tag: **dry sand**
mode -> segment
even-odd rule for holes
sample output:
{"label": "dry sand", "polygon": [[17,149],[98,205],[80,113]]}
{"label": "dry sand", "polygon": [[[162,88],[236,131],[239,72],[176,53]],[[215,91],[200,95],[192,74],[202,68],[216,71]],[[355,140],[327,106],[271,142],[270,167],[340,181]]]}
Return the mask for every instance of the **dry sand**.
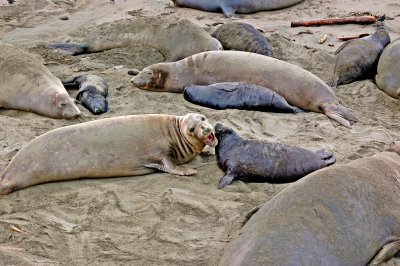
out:
{"label": "dry sand", "polygon": [[[260,184],[248,184],[238,181],[223,190],[216,189],[219,178],[224,174],[217,168],[213,149],[206,149],[204,153],[188,165],[197,168],[199,174],[189,177],[182,177],[164,173],[135,177],[72,181],[44,184],[25,189],[0,198],[0,264],[15,265],[216,265],[227,243],[237,235],[246,214],[253,208],[265,202],[281,190],[286,185]],[[141,68],[164,59],[159,52],[139,44],[129,48],[111,50],[102,53],[76,56],[64,56],[45,48],[45,44],[69,40],[78,41],[98,25],[122,19],[134,19],[138,17],[160,15],[187,18],[210,32],[216,28],[212,23],[230,21],[219,13],[210,13],[184,8],[174,8],[165,0],[116,0],[113,5],[107,0],[17,0],[14,5],[0,6],[0,40],[16,45],[42,57],[52,72],[61,79],[84,73],[101,75],[108,80],[110,87],[109,103],[110,112],[96,117],[80,106],[83,115],[79,120],[71,121],[56,120],[25,112],[12,110],[0,110],[0,169],[4,169],[9,161],[21,147],[37,136],[55,128],[100,118],[130,114],[159,113],[182,115],[188,112],[204,113],[214,125],[218,121],[232,127],[245,136],[296,145],[311,149],[327,148],[335,152],[338,164],[374,154],[400,141],[400,102],[379,91],[372,80],[365,80],[339,87],[336,93],[343,104],[351,109],[361,120],[350,129],[337,125],[322,114],[312,113],[296,114],[278,114],[236,110],[218,111],[197,106],[186,102],[181,94],[146,92],[133,87],[127,74],[128,68]],[[400,3],[396,0],[333,0],[327,1],[308,0],[288,9],[240,16],[242,21],[250,23],[264,31],[273,44],[275,57],[298,65],[314,73],[324,80],[328,80],[333,72],[334,60],[333,51],[342,43],[336,40],[336,36],[375,32],[374,26],[350,25],[290,28],[290,21],[315,18],[340,17],[356,14],[386,14],[386,25],[392,39],[400,37]],[[323,45],[317,42],[326,32],[329,38]],[[400,266],[400,259],[393,258],[388,264]],[[15,231],[15,227],[23,231]]]}

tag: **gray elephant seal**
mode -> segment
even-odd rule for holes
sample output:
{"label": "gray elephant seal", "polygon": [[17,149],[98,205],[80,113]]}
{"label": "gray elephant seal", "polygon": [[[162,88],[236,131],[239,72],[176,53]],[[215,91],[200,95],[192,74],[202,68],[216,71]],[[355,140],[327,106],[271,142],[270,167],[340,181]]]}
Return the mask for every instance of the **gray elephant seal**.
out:
{"label": "gray elephant seal", "polygon": [[230,22],[222,25],[215,30],[215,31],[210,35],[219,40],[225,50],[234,50],[251,52],[273,57],[273,51],[272,46],[268,39],[258,30],[251,25],[246,23],[240,22]]}
{"label": "gray elephant seal", "polygon": [[80,111],[63,86],[60,80],[51,73],[37,58],[25,51],[14,46],[0,42],[0,67],[1,71],[0,76],[0,108],[21,110],[34,113],[52,118],[63,119],[73,119],[80,115]]}
{"label": "gray elephant seal", "polygon": [[212,37],[203,29],[186,19],[178,19],[170,17],[163,17],[159,16],[155,17],[140,18],[133,21],[127,20],[122,21],[101,27],[85,37],[82,43],[64,43],[52,44],[47,47],[52,48],[56,48],[67,54],[77,55],[80,54],[100,52],[111,49],[135,45],[141,43],[157,49],[162,53],[166,61],[175,61],[197,53],[213,50],[222,50],[222,46],[219,41]]}
{"label": "gray elephant seal", "polygon": [[370,157],[358,159],[346,164],[332,166],[315,172],[288,186],[261,207],[249,220],[242,229],[241,234],[228,245],[220,261],[219,266],[256,265],[368,265],[377,265],[391,258],[400,248],[400,157],[398,153],[385,151]]}
{"label": "gray elephant seal", "polygon": [[378,88],[390,96],[399,99],[400,97],[400,38],[394,41],[385,47],[379,59],[377,70],[377,74],[375,78],[376,83]]}
{"label": "gray elephant seal", "polygon": [[295,65],[273,58],[257,54],[239,51],[212,51],[194,55],[177,62],[169,63],[158,63],[145,68],[136,76],[132,80],[133,84],[139,88],[147,90],[157,91],[182,92],[185,87],[190,84],[207,85],[222,82],[242,82],[254,84],[268,88],[274,91],[286,99],[287,102],[292,105],[308,111],[320,112],[344,126],[350,127],[350,122],[354,122],[358,120],[352,113],[338,102],[332,89],[314,74]]}
{"label": "gray elephant seal", "polygon": [[292,6],[299,3],[305,0],[228,0],[230,1],[224,0],[172,0],[176,6],[180,6],[189,7],[195,9],[211,12],[217,12],[222,11],[226,17],[236,17],[235,13],[240,13],[247,14],[262,11],[274,10],[281,9]]}
{"label": "gray elephant seal", "polygon": [[236,179],[242,180],[248,182],[259,182],[280,183],[293,182],[303,177],[312,172],[335,163],[335,157],[331,151],[325,150],[319,150],[315,152],[309,150],[294,146],[254,139],[245,139],[237,134],[234,130],[217,123],[215,127],[215,134],[219,143],[215,148],[218,167],[226,173],[220,181],[218,187],[220,189],[231,183]]}
{"label": "gray elephant seal", "polygon": [[36,138],[22,148],[13,158],[2,175],[0,181],[0,195],[8,194],[13,191],[34,185],[47,182],[88,178],[128,176],[142,175],[152,173],[158,170],[178,175],[192,175],[196,173],[195,169],[184,168],[178,165],[188,162],[200,153],[206,145],[213,146],[217,144],[213,128],[204,115],[191,113],[183,116],[162,115],[158,114],[148,115],[134,115],[102,119],[56,129],[48,132]]}

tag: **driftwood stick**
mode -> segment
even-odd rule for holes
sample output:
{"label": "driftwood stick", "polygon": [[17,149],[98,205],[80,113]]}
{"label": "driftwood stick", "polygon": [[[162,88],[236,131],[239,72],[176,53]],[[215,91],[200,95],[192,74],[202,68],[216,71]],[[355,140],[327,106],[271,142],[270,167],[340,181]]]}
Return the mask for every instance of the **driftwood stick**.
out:
{"label": "driftwood stick", "polygon": [[309,26],[330,25],[339,24],[349,24],[353,23],[358,24],[369,24],[373,23],[377,21],[377,18],[374,16],[355,16],[353,17],[338,18],[320,19],[316,19],[305,21],[291,22],[291,27],[295,27],[304,26],[308,27]]}
{"label": "driftwood stick", "polygon": [[350,36],[341,36],[337,37],[337,39],[343,41],[347,41],[353,39],[361,38],[367,36],[371,35],[368,33],[364,33],[362,34]]}

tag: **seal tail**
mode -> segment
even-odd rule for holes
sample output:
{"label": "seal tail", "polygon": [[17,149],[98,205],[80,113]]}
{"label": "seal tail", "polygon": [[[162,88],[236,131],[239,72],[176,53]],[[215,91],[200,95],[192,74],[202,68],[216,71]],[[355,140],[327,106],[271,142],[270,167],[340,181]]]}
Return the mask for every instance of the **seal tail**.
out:
{"label": "seal tail", "polygon": [[85,53],[87,53],[89,49],[89,45],[85,44],[73,43],[54,43],[56,44],[52,44],[48,45],[48,48],[53,49],[61,49],[62,52],[66,54],[73,55],[77,55]]}
{"label": "seal tail", "polygon": [[336,121],[340,124],[348,128],[351,128],[351,124],[353,124],[358,121],[358,118],[353,114],[345,107],[341,105],[338,103],[327,103],[320,106],[323,113],[331,119]]}

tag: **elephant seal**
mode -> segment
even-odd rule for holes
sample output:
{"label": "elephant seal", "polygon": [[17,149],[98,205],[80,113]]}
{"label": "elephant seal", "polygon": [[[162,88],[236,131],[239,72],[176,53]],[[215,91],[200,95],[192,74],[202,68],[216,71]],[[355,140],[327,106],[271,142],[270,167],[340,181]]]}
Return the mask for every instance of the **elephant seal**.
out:
{"label": "elephant seal", "polygon": [[384,26],[384,22],[378,21],[377,24],[377,30],[373,35],[357,39],[350,40],[341,45],[336,51],[336,60],[333,79],[328,84],[335,88],[337,85],[348,84],[361,79],[374,76],[376,72],[377,63],[382,52],[386,45],[390,43],[390,37]]}
{"label": "elephant seal", "polygon": [[191,160],[201,152],[206,145],[213,146],[217,144],[213,129],[206,117],[200,114],[190,113],[184,116],[163,115],[159,114],[121,116],[97,120],[60,128],[48,132],[36,138],[23,147],[13,158],[0,178],[0,195],[7,194],[15,190],[46,182],[90,178],[131,176],[149,174],[158,170],[178,175],[194,175],[196,170],[177,166]]}
{"label": "elephant seal", "polygon": [[338,102],[332,89],[314,74],[298,66],[273,58],[257,54],[239,51],[211,51],[197,54],[173,63],[158,63],[145,68],[136,76],[131,81],[136,87],[147,90],[157,91],[182,92],[185,87],[190,84],[205,85],[221,82],[242,82],[249,83],[269,88],[285,98],[288,103],[292,105],[308,111],[320,112],[344,126],[350,127],[350,122],[359,121],[352,113]]}
{"label": "elephant seal", "polygon": [[400,38],[394,41],[385,47],[379,59],[377,70],[377,74],[375,78],[376,83],[378,88],[380,89],[390,96],[399,99],[400,97]]}
{"label": "elephant seal", "polygon": [[231,183],[236,179],[242,180],[248,182],[259,182],[280,183],[293,182],[303,177],[312,172],[335,163],[335,156],[330,150],[319,150],[315,152],[299,147],[255,139],[245,139],[237,134],[234,130],[217,123],[215,126],[215,134],[219,144],[215,147],[216,157],[219,168],[225,172],[224,176],[220,181],[218,187],[220,189]]}
{"label": "elephant seal", "polygon": [[400,157],[398,153],[386,151],[373,156],[355,160],[347,164],[340,164],[319,170],[286,187],[261,207],[248,221],[241,230],[241,234],[228,245],[219,263],[220,266],[259,265],[365,265],[376,265],[391,258],[400,248]]}
{"label": "elephant seal", "polygon": [[63,82],[64,87],[67,89],[80,89],[75,99],[78,101],[91,112],[96,115],[104,113],[108,111],[108,103],[106,99],[108,92],[108,85],[107,81],[100,77],[95,75],[81,75],[75,77],[71,80]]}
{"label": "elephant seal", "polygon": [[273,51],[272,46],[268,39],[258,30],[251,25],[246,23],[240,22],[230,22],[222,25],[215,30],[215,31],[210,35],[219,40],[225,50],[234,50],[251,52],[273,57]]}
{"label": "elephant seal", "polygon": [[214,38],[203,29],[186,19],[178,19],[170,17],[164,17],[158,16],[156,17],[139,18],[133,21],[125,20],[109,25],[101,27],[94,31],[84,38],[83,43],[58,43],[49,45],[48,48],[58,49],[67,54],[76,55],[80,54],[100,52],[111,49],[135,45],[141,43],[157,49],[162,53],[166,61],[175,61],[197,53],[213,50],[223,50],[222,46],[219,41]]}
{"label": "elephant seal", "polygon": [[212,12],[217,12],[222,11],[226,17],[236,18],[235,13],[241,13],[246,14],[255,13],[260,11],[264,11],[281,9],[292,6],[299,3],[305,0],[228,0],[230,1],[224,0],[172,0],[173,3],[178,6],[182,6],[205,11]]}
{"label": "elephant seal", "polygon": [[194,85],[186,86],[183,93],[185,100],[195,104],[219,110],[230,109],[252,110],[268,112],[280,112],[299,113],[304,111],[296,107],[289,105],[285,99],[275,92],[267,88],[253,84],[241,83],[228,83],[216,83],[208,86]]}
{"label": "elephant seal", "polygon": [[1,71],[0,78],[0,108],[10,109],[14,109],[31,112],[52,118],[63,119],[73,119],[80,115],[80,111],[63,86],[60,80],[51,73],[37,58],[25,51],[14,46],[0,42],[0,67]]}

